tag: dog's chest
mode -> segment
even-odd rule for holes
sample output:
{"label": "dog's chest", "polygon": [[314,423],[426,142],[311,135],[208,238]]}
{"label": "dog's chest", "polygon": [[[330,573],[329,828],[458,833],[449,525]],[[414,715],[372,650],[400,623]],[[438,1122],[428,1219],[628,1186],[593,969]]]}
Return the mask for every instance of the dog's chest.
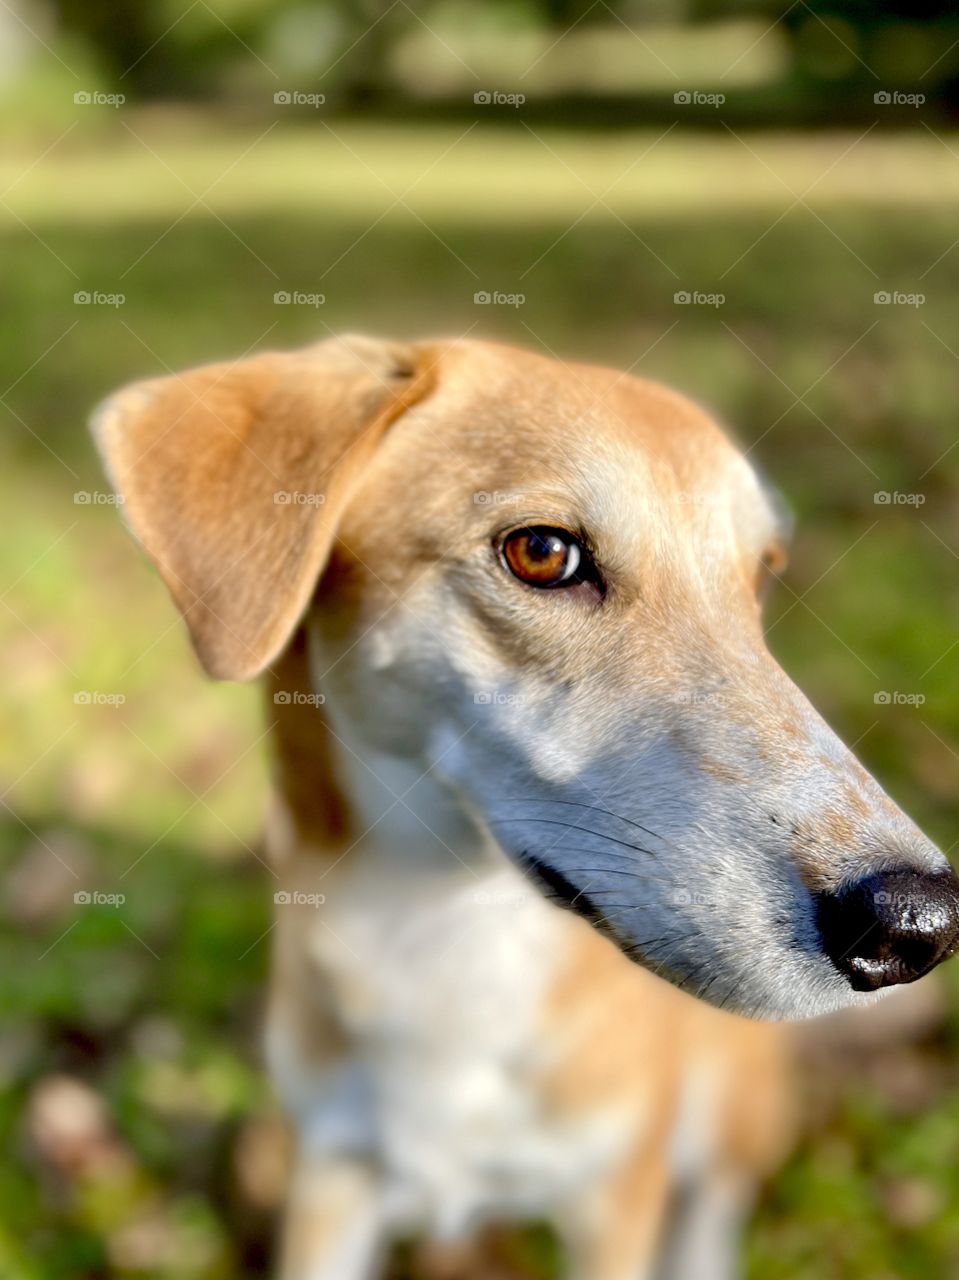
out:
{"label": "dog's chest", "polygon": [[546,1031],[545,1005],[563,952],[567,919],[546,905],[512,868],[502,865],[486,871],[406,869],[401,877],[373,861],[338,880],[309,926],[308,946],[319,981],[326,983],[352,1046],[331,1088],[310,1090],[310,1115],[300,1117],[301,1127],[315,1135],[334,1133],[342,1143],[346,1116],[353,1115],[353,1130],[347,1143],[372,1149],[410,1200],[411,1214],[431,1218],[434,1229],[454,1233],[479,1212],[539,1213],[591,1179],[622,1144],[623,1117],[597,1108],[584,1119],[560,1119],[545,1101],[542,1082],[556,1048]]}

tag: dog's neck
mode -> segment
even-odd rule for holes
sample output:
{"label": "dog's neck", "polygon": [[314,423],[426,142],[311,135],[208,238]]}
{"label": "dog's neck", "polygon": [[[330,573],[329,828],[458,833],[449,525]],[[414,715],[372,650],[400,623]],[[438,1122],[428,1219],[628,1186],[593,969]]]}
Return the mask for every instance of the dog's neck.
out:
{"label": "dog's neck", "polygon": [[302,628],[279,660],[272,665],[266,684],[275,786],[288,833],[286,841],[300,851],[309,849],[331,857],[379,852],[421,868],[460,870],[503,858],[450,786],[430,772],[419,758],[406,759],[369,750],[335,710],[317,698],[318,690],[311,672],[308,639]]}

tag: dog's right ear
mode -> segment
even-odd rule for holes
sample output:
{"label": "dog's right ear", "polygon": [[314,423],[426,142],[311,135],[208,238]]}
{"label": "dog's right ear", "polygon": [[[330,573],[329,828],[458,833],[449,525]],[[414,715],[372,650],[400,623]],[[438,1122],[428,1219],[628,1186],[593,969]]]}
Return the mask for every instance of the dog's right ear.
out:
{"label": "dog's right ear", "polygon": [[208,673],[223,679],[247,679],[259,673],[283,649],[307,605],[328,556],[339,519],[386,427],[430,388],[432,360],[428,349],[356,338],[326,341],[299,352],[266,354],[132,385],[115,394],[97,412],[91,426],[132,530],[158,568],[187,623],[196,652]]}

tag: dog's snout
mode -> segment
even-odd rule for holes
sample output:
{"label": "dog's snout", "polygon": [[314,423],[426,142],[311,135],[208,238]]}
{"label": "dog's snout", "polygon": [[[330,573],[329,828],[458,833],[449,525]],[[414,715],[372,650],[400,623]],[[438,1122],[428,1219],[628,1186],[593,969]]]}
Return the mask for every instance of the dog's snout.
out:
{"label": "dog's snout", "polygon": [[901,870],[880,873],[861,880],[835,894],[820,894],[817,904],[817,921],[825,949],[833,963],[858,992],[915,981],[959,948],[959,880],[951,870],[935,873]]}

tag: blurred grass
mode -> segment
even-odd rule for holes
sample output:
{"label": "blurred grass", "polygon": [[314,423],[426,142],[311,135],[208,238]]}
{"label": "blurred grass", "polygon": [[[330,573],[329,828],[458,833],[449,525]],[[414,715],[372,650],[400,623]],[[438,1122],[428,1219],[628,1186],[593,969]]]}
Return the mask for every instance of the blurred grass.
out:
{"label": "blurred grass", "polygon": [[[260,124],[254,129],[220,125],[169,105],[133,113],[104,107],[88,127],[66,122],[46,159],[35,165],[36,139],[10,140],[0,161],[0,188],[12,213],[38,228],[62,223],[67,208],[71,223],[101,228],[120,222],[153,223],[178,217],[194,198],[219,217],[304,213],[367,221],[397,198],[427,222],[460,227],[534,227],[538,234],[555,218],[565,226],[586,211],[586,222],[607,222],[610,209],[622,217],[663,214],[700,216],[704,201],[714,210],[780,206],[784,195],[800,196],[812,189],[811,199],[820,210],[844,201],[864,200],[874,207],[931,205],[949,211],[959,193],[959,166],[948,142],[934,132],[870,134],[862,130],[829,134],[775,133],[716,136],[677,127],[608,135],[573,131],[439,124],[404,130],[400,147],[395,126],[327,121],[318,109],[310,122]],[[403,224],[402,207],[389,220]]]}
{"label": "blurred grass", "polygon": [[[267,1212],[253,1213],[238,1165],[268,1107],[254,1038],[267,958],[271,876],[255,861],[266,792],[256,692],[202,681],[164,593],[107,504],[74,497],[107,492],[82,424],[90,406],[120,382],[265,345],[292,345],[350,327],[399,336],[471,332],[621,366],[672,382],[715,407],[786,495],[799,517],[793,565],[770,610],[770,642],[790,672],[931,836],[953,846],[959,773],[957,425],[955,196],[959,143],[923,136],[853,137],[705,138],[677,130],[637,162],[656,134],[587,138],[548,133],[386,129],[281,128],[259,139],[179,115],[130,118],[149,151],[118,123],[77,128],[13,186],[3,224],[8,332],[0,354],[7,537],[0,544],[0,646],[8,676],[0,775],[4,931],[0,939],[0,1143],[20,1157],[0,1171],[0,1273],[22,1280],[128,1274],[201,1278],[261,1273]],[[920,1083],[906,1099],[878,1072],[844,1085],[766,1201],[751,1237],[751,1275],[799,1280],[920,1280],[959,1272],[957,1014],[907,1061]],[[29,1100],[39,1081],[60,1072],[86,1079],[102,1093],[136,1170],[107,1211],[43,1173],[29,1139]],[[158,1221],[177,1248],[137,1254],[123,1224]],[[125,294],[123,306],[73,305],[76,290]],[[478,290],[525,294],[520,307],[475,305]],[[676,305],[679,289],[726,295],[720,307]],[[874,304],[877,290],[925,294],[921,307]],[[277,290],[324,294],[322,306],[274,305]],[[73,904],[74,892],[124,893],[123,906]],[[876,504],[877,490],[921,494],[922,505]],[[7,187],[27,166],[13,152],[0,168]],[[875,702],[880,691],[923,696],[923,704]],[[548,1274],[534,1259],[516,1266],[531,1277]]]}

